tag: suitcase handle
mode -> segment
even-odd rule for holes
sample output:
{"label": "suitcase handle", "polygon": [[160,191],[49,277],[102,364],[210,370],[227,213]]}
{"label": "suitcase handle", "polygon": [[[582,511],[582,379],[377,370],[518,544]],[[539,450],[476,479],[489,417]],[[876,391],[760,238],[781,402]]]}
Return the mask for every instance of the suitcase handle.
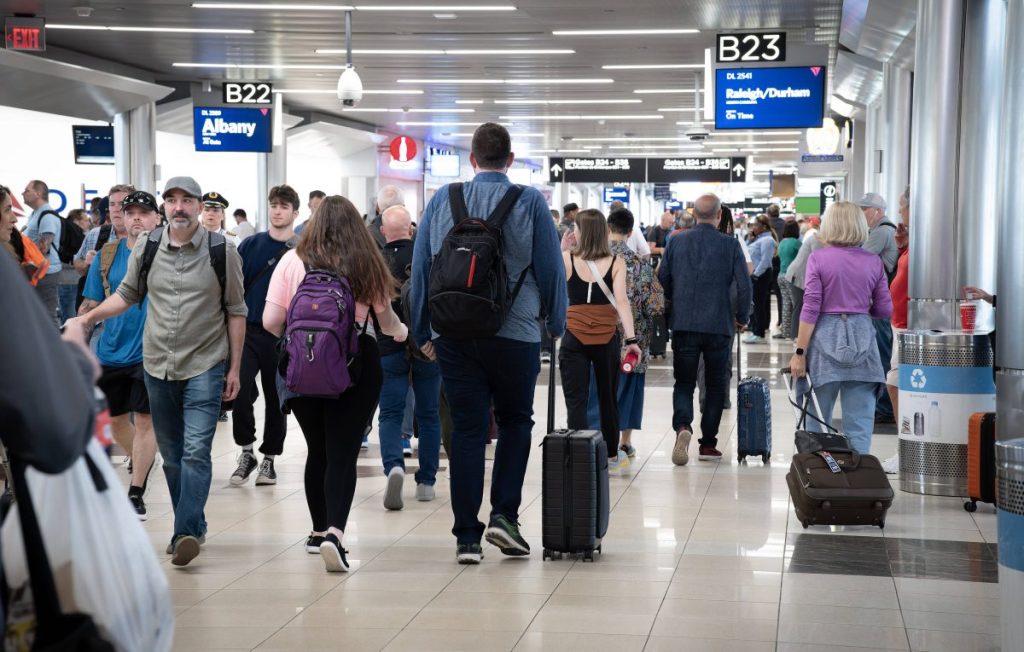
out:
{"label": "suitcase handle", "polygon": [[558,337],[551,337],[551,351],[549,367],[549,382],[547,412],[547,433],[552,433],[555,429],[555,394],[557,351]]}
{"label": "suitcase handle", "polygon": [[787,389],[787,398],[793,407],[797,420],[797,429],[802,430],[806,429],[806,421],[809,416],[830,431],[836,434],[841,434],[838,430],[826,423],[820,417],[809,412],[809,404],[812,400],[818,416],[823,414],[821,409],[809,375],[805,373],[808,386],[808,391],[802,406],[796,401],[796,383],[790,381],[791,371],[789,367],[779,370]]}

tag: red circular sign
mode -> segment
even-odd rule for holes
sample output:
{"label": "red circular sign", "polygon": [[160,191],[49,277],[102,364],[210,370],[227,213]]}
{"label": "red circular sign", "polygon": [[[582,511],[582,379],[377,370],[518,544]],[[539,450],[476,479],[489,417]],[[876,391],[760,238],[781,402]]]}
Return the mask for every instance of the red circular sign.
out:
{"label": "red circular sign", "polygon": [[393,159],[399,162],[407,162],[413,160],[417,153],[416,143],[413,139],[406,136],[401,136],[394,138],[390,144],[390,152]]}

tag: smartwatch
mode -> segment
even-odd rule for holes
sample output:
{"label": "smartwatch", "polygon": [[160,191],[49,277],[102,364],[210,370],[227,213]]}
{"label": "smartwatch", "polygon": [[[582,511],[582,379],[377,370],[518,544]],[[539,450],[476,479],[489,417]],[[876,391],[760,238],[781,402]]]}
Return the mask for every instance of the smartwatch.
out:
{"label": "smartwatch", "polygon": [[803,348],[797,348],[795,352],[795,355],[800,356],[804,356],[805,354],[805,349]]}

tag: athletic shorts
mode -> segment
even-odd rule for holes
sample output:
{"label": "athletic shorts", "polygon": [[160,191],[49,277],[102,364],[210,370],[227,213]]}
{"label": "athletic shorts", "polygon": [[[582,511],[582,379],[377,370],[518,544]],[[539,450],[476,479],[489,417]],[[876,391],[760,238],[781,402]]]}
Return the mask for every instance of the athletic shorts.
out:
{"label": "athletic shorts", "polygon": [[116,367],[102,366],[102,375],[97,384],[106,397],[111,416],[118,416],[132,412],[144,414],[150,414],[150,408],[148,395],[144,382],[143,363],[126,367]]}
{"label": "athletic shorts", "polygon": [[892,351],[890,363],[890,369],[886,378],[886,384],[898,388],[899,384],[899,370],[900,348],[900,334],[904,330],[893,327],[893,332]]}

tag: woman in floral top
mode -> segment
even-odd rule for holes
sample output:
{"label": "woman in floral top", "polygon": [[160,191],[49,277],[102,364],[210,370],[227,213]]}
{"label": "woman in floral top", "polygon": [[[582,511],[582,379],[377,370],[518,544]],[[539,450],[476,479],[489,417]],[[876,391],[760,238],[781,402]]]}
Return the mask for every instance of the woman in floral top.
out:
{"label": "woman in floral top", "polygon": [[[664,313],[665,303],[663,290],[648,260],[627,247],[626,242],[633,231],[634,217],[628,209],[622,208],[611,212],[607,218],[609,229],[609,243],[612,254],[621,257],[625,263],[627,280],[627,293],[633,314],[635,332],[642,355],[632,373],[620,373],[617,392],[621,433],[620,449],[630,457],[635,457],[636,451],[631,442],[632,430],[641,428],[644,399],[645,377],[650,357],[650,342],[654,317]],[[597,429],[600,423],[595,380],[592,373],[588,415],[591,428]]]}

